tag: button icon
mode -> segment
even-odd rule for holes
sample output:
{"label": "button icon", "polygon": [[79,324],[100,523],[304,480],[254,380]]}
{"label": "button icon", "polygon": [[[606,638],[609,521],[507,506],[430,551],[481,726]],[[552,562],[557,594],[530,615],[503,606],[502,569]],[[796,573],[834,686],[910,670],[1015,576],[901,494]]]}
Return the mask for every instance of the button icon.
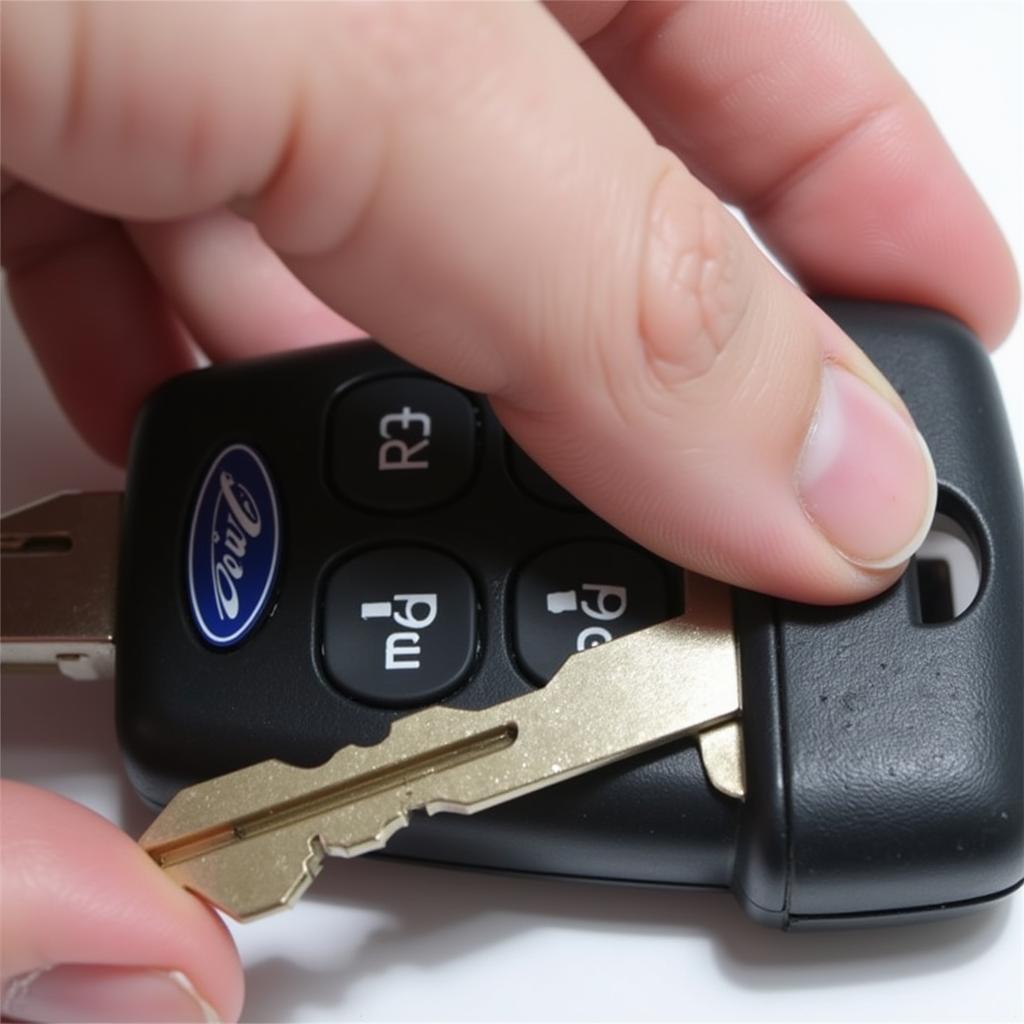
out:
{"label": "button icon", "polygon": [[533,681],[543,684],[548,681],[568,656],[671,617],[672,602],[667,575],[656,559],[637,549],[618,542],[594,542],[570,543],[546,552],[526,565],[517,576],[513,601],[513,641],[518,661]]}
{"label": "button icon", "polygon": [[476,648],[476,600],[470,576],[455,560],[433,550],[413,547],[396,547],[366,552],[335,568],[329,579],[324,597],[323,630],[324,663],[328,676],[341,690],[365,702],[391,707],[406,707],[438,700],[465,680]]}
{"label": "button icon", "polygon": [[[426,457],[416,461],[412,458],[430,445],[431,425],[431,416],[421,412],[413,412],[409,406],[404,406],[400,413],[388,413],[381,417],[379,424],[379,435],[386,440],[378,447],[378,470],[382,472],[396,470],[420,470],[429,469],[429,462]],[[393,432],[411,434],[420,438],[414,443],[409,439],[396,438]]]}
{"label": "button icon", "polygon": [[[374,618],[391,618],[396,624],[413,629],[424,629],[432,624],[437,616],[437,594],[395,595],[392,601],[374,602],[363,602],[361,609],[362,620]],[[385,670],[420,669],[419,633],[412,631],[390,633],[385,642]],[[421,614],[416,614],[418,608]]]}
{"label": "button icon", "polygon": [[[576,590],[551,592],[547,594],[547,611],[552,614],[580,611],[591,619],[609,621],[621,618],[626,610],[628,602],[628,592],[626,587],[620,585],[584,583],[579,589],[583,594],[591,592],[596,596],[593,605],[585,598],[578,598]],[[581,651],[612,639],[612,634],[606,627],[589,626],[578,633],[575,650]]]}

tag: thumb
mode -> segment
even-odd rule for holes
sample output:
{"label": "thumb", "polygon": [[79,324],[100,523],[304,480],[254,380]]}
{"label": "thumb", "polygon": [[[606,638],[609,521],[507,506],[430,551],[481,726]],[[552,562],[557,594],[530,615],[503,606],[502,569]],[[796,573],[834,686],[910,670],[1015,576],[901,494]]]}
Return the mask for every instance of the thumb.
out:
{"label": "thumb", "polygon": [[893,581],[928,533],[938,493],[931,455],[899,396],[858,347],[818,308],[777,273],[719,201],[669,157],[665,174],[652,188],[638,253],[623,263],[610,288],[618,329],[579,332],[571,361],[547,358],[520,388],[493,396],[495,408],[517,441],[596,512],[671,560],[728,582],[805,601],[832,604],[869,597]]}
{"label": "thumb", "polygon": [[7,780],[0,785],[3,909],[2,921],[3,1017],[35,1021],[185,1021],[236,1020],[240,1011],[243,985],[238,957],[228,933],[213,912],[169,881],[132,841],[99,816],[59,796]]}

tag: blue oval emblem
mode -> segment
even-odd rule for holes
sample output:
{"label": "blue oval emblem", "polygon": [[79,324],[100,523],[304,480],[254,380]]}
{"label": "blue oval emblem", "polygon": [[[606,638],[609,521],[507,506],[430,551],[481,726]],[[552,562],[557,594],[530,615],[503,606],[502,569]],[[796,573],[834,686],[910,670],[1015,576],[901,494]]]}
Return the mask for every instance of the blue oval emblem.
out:
{"label": "blue oval emblem", "polygon": [[265,607],[275,579],[279,557],[279,518],[276,492],[265,464],[253,449],[237,443],[222,450],[205,476],[192,515],[187,558],[189,597],[194,622],[204,638],[215,646],[228,647],[239,643],[255,625]]}

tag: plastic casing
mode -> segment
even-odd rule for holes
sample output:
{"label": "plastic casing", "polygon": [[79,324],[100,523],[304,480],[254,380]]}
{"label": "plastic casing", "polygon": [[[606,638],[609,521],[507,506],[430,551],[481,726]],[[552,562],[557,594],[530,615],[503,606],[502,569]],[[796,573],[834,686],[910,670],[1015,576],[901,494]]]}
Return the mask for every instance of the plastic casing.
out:
{"label": "plastic casing", "polygon": [[[940,314],[910,307],[847,302],[821,304],[858,341],[903,396],[933,454],[939,482],[939,507],[975,538],[982,563],[981,588],[971,607],[955,622],[921,623],[914,571],[872,602],[820,609],[737,591],[734,604],[741,645],[748,798],[740,804],[709,787],[694,743],[685,740],[468,818],[418,816],[388,844],[389,854],[452,865],[620,883],[731,889],[754,919],[781,927],[838,926],[912,920],[980,905],[1008,894],[1024,880],[1024,568],[1021,487],[1000,397],[985,352],[962,325]],[[455,554],[477,585],[481,639],[470,681],[443,703],[458,707],[482,707],[531,690],[510,654],[510,590],[516,569],[544,548],[579,539],[622,539],[588,512],[549,508],[525,494],[510,476],[505,438],[486,404],[478,399],[480,451],[478,474],[465,492],[444,506],[410,515],[381,515],[339,501],[328,480],[327,417],[335,393],[373,375],[416,372],[372,343],[354,343],[200,371],[170,381],[148,403],[137,426],[126,498],[119,597],[117,719],[130,779],[147,802],[163,805],[181,786],[270,757],[305,765],[320,763],[343,744],[377,742],[399,713],[366,707],[338,693],[322,670],[320,617],[325,574],[335,563],[369,546],[413,541]],[[271,610],[241,646],[224,652],[202,644],[185,603],[184,554],[193,498],[213,457],[232,441],[250,444],[265,458],[280,492],[283,555]]]}

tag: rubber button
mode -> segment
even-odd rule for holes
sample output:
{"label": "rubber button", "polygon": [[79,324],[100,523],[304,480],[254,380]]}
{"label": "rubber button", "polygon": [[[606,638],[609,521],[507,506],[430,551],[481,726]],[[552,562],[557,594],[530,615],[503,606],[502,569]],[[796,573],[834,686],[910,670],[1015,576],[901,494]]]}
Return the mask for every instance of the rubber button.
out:
{"label": "rubber button", "polygon": [[395,547],[366,552],[336,567],[327,582],[323,613],[323,654],[328,677],[345,693],[367,703],[387,707],[408,707],[434,702],[457,688],[467,678],[477,646],[476,598],[469,572],[452,558],[427,548]]}
{"label": "rubber button", "polygon": [[329,477],[339,495],[356,504],[382,511],[410,511],[438,505],[455,498],[469,483],[475,469],[477,417],[473,404],[461,391],[439,381],[413,376],[397,376],[368,381],[338,395],[329,416]]}
{"label": "rubber button", "polygon": [[514,586],[512,631],[515,652],[521,666],[535,683],[546,683],[570,655],[672,617],[672,605],[668,581],[662,564],[643,551],[613,542],[578,542],[551,549],[527,564],[518,574]]}
{"label": "rubber button", "polygon": [[511,477],[523,491],[540,502],[565,510],[580,510],[584,507],[574,496],[559,484],[528,456],[525,452],[509,439],[508,444],[508,463]]}

